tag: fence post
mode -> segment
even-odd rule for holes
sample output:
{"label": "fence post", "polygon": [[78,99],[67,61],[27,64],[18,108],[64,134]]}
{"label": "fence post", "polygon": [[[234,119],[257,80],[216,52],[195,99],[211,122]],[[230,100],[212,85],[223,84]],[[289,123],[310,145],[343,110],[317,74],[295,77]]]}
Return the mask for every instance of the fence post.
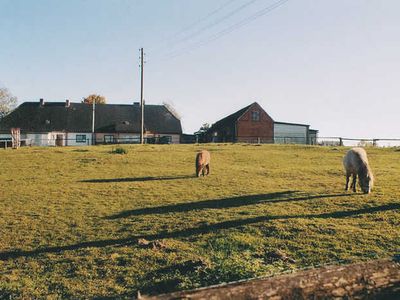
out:
{"label": "fence post", "polygon": [[339,146],[343,146],[343,140],[340,136],[339,141]]}

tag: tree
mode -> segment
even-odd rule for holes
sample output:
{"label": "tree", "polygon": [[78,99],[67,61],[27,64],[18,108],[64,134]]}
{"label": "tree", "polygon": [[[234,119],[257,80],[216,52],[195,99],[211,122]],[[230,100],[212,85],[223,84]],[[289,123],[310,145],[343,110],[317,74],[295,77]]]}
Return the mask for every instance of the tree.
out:
{"label": "tree", "polygon": [[204,123],[200,128],[198,132],[201,133],[206,133],[210,128],[210,124],[208,123]]}
{"label": "tree", "polygon": [[179,120],[181,119],[181,116],[174,107],[173,103],[172,102],[164,101],[163,104],[172,115]]}
{"label": "tree", "polygon": [[202,143],[207,142],[207,138],[206,136],[207,132],[210,128],[211,127],[209,123],[204,123],[197,132],[194,133],[194,134],[196,137],[196,143]]}
{"label": "tree", "polygon": [[7,115],[9,113],[16,107],[17,103],[17,97],[13,96],[9,91],[7,88],[0,88],[0,119]]}
{"label": "tree", "polygon": [[84,97],[82,103],[90,104],[94,104],[92,103],[95,102],[95,104],[106,104],[106,98],[103,96],[95,94],[91,94],[85,98]]}

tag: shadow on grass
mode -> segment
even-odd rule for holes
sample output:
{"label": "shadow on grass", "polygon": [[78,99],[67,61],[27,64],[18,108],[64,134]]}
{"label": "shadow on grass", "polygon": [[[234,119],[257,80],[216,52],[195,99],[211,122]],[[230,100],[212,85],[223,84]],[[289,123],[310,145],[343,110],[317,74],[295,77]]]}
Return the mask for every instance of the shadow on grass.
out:
{"label": "shadow on grass", "polygon": [[49,247],[26,251],[20,250],[0,252],[0,260],[5,260],[22,257],[32,257],[40,254],[53,253],[57,253],[70,250],[77,250],[85,248],[94,247],[98,248],[102,247],[113,246],[120,247],[118,246],[137,245],[138,239],[143,238],[150,240],[168,238],[183,238],[190,237],[194,235],[210,233],[219,230],[234,228],[272,220],[280,220],[301,218],[306,219],[323,218],[321,219],[332,218],[336,218],[337,219],[393,210],[400,210],[400,203],[393,203],[391,204],[364,208],[355,210],[328,212],[330,213],[314,214],[290,215],[264,216],[226,221],[212,224],[207,224],[191,228],[169,232],[162,232],[154,234],[138,236],[134,236],[118,239],[109,239],[93,241],[83,242],[70,245]]}
{"label": "shadow on grass", "polygon": [[293,197],[297,191],[284,191],[282,192],[278,192],[266,194],[262,194],[250,195],[227,198],[207,200],[195,202],[180,203],[162,206],[144,208],[124,211],[117,214],[105,217],[107,219],[111,219],[126,218],[131,216],[135,216],[153,214],[164,214],[178,212],[184,212],[203,209],[216,209],[238,207],[264,203],[288,202],[301,201],[316,199],[333,197],[352,196],[352,194],[345,193],[337,194],[313,195]]}
{"label": "shadow on grass", "polygon": [[102,183],[123,182],[135,182],[156,181],[173,180],[194,178],[197,176],[193,175],[183,175],[179,176],[171,176],[151,177],[150,176],[144,177],[140,177],[124,178],[120,178],[100,179],[94,179],[82,180],[78,182],[93,183]]}

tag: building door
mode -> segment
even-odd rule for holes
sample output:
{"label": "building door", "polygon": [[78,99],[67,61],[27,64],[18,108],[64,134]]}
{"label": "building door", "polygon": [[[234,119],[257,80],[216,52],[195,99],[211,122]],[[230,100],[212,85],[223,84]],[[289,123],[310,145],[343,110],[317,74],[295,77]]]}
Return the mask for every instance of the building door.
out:
{"label": "building door", "polygon": [[64,144],[63,145],[64,138],[63,134],[57,134],[56,137],[56,146],[63,146]]}
{"label": "building door", "polygon": [[42,139],[41,141],[42,136],[39,134],[35,134],[34,137],[34,145],[39,146],[43,145],[42,144]]}

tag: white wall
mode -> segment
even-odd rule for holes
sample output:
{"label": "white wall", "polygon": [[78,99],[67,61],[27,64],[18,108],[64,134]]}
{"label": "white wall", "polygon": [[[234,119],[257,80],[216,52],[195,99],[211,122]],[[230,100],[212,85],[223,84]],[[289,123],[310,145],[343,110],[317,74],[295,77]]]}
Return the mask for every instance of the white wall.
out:
{"label": "white wall", "polygon": [[[61,132],[62,133],[58,133],[52,132],[50,133],[37,133],[21,134],[21,140],[26,142],[26,145],[39,146],[55,146],[55,142],[56,136],[57,134],[61,134],[65,136],[65,134]],[[6,138],[11,139],[11,134],[0,134],[0,138]]]}
{"label": "white wall", "polygon": [[11,134],[0,134],[0,138],[3,139],[11,139]]}
{"label": "white wall", "polygon": [[[33,134],[23,134],[21,133],[20,139],[25,142],[25,145],[34,145],[35,136],[37,135]],[[37,141],[41,141],[43,140],[47,141],[47,134],[39,134],[37,137]],[[0,138],[4,139],[5,138],[11,140],[12,138],[11,134],[0,134]],[[39,145],[37,146],[42,146],[42,143]]]}
{"label": "white wall", "polygon": [[139,134],[127,133],[97,133],[95,134],[96,138],[96,144],[100,144],[105,143],[104,137],[107,136],[113,136],[113,139],[114,143],[131,143],[129,144],[136,143],[140,143],[140,136]]}
{"label": "white wall", "polygon": [[120,133],[117,138],[116,138],[119,143],[140,143],[140,134],[134,134],[124,133]]}
{"label": "white wall", "polygon": [[52,142],[50,133],[35,133],[33,134],[26,134],[27,145],[28,144],[29,144],[33,146],[47,146],[52,145],[53,142],[55,146],[55,141]]}
{"label": "white wall", "polygon": [[62,132],[50,132],[48,133],[32,133],[26,134],[25,140],[26,139],[27,140],[27,144],[29,144],[33,146],[56,146],[57,135],[58,136],[62,136],[62,141],[61,146],[66,146],[67,145],[66,140],[67,136],[66,133]]}
{"label": "white wall", "polygon": [[180,142],[180,134],[146,134],[145,137],[148,138],[155,137],[159,138],[167,136],[171,137],[171,144],[179,144]]}
{"label": "white wall", "polygon": [[[56,141],[57,135],[63,135],[63,146],[83,146],[92,145],[92,133],[76,133],[54,132],[50,132],[48,133],[37,133],[21,134],[21,139],[26,141],[26,145],[39,146],[56,146]],[[140,134],[111,134],[97,133],[96,135],[97,143],[104,143],[104,135],[114,135],[115,142],[124,143],[129,143],[140,142]],[[176,144],[180,143],[180,134],[162,134],[160,135],[156,135],[158,137],[167,136],[171,136],[171,143]],[[86,135],[86,142],[77,142],[76,139],[77,135]],[[11,134],[0,134],[0,138],[6,138],[11,139]],[[153,137],[154,135],[146,135],[146,137]]]}
{"label": "white wall", "polygon": [[306,126],[290,124],[283,124],[275,123],[274,126],[274,137],[275,143],[287,143],[306,144],[307,142],[307,137],[308,127]]}
{"label": "white wall", "polygon": [[180,142],[180,135],[178,134],[171,134],[170,137],[171,135],[172,139],[171,143],[174,144],[179,144]]}
{"label": "white wall", "polygon": [[[66,145],[69,146],[83,146],[92,145],[92,133],[67,133],[66,136]],[[86,139],[85,142],[77,142],[77,135],[81,136],[85,136]]]}

